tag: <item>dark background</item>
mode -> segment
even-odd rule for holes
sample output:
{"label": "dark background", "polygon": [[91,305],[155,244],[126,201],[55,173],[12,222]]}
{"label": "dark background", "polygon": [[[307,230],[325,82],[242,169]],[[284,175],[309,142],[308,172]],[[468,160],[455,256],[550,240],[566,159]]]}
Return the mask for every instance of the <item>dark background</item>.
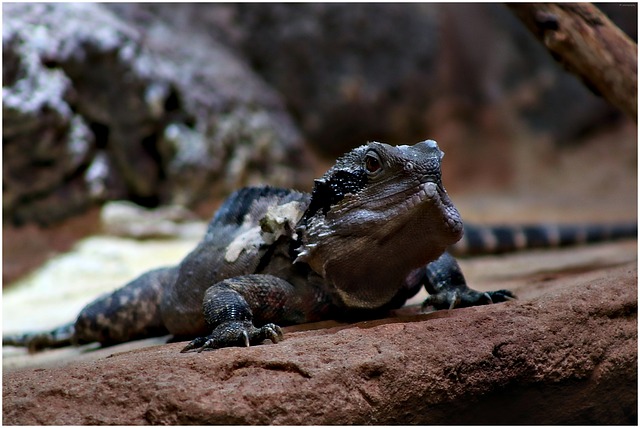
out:
{"label": "dark background", "polygon": [[[126,198],[149,208],[170,203],[186,204],[206,219],[222,198],[238,186],[262,183],[310,189],[313,177],[320,175],[338,155],[369,140],[408,145],[428,138],[437,140],[445,153],[444,182],[466,218],[505,221],[635,218],[637,202],[637,125],[596,95],[560,66],[505,6],[496,4],[205,4],[3,5],[3,280],[15,279],[56,251],[65,250],[79,237],[99,232],[98,211],[103,201]],[[633,39],[637,41],[637,4],[600,4],[601,9]]]}

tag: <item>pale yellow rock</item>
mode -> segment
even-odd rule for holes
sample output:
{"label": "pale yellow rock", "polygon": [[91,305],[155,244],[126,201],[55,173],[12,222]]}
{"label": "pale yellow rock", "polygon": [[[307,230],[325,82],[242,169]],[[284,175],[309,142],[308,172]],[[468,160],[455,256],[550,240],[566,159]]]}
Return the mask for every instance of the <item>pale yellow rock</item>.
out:
{"label": "pale yellow rock", "polygon": [[81,241],[69,252],[55,257],[28,276],[5,288],[2,303],[3,318],[2,333],[47,329],[73,320],[83,306],[101,294],[116,289],[145,271],[158,267],[177,264],[196,246],[199,239],[194,238],[169,240],[155,240],[137,241],[132,239],[106,236],[94,236]]}

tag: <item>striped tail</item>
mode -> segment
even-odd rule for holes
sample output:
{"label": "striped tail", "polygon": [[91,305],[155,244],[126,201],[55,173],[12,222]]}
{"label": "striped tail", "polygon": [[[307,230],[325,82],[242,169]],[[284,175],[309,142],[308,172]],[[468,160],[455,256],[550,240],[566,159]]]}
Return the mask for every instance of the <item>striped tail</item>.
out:
{"label": "striped tail", "polygon": [[56,348],[79,344],[75,336],[75,330],[74,323],[69,323],[50,331],[46,332],[30,333],[3,335],[3,346],[27,347],[31,354],[46,348]]}
{"label": "striped tail", "polygon": [[485,226],[465,225],[464,237],[450,248],[451,253],[455,255],[472,255],[495,254],[538,248],[549,248],[626,239],[637,238],[638,232],[638,225],[637,222],[602,224],[552,224]]}

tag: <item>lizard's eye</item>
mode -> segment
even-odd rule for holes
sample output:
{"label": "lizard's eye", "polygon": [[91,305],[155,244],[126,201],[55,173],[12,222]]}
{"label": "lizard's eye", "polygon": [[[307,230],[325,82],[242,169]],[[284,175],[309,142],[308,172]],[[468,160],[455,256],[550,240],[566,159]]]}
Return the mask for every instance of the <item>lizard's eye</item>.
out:
{"label": "lizard's eye", "polygon": [[364,164],[366,171],[370,174],[374,174],[378,172],[381,168],[381,163],[376,153],[374,152],[370,152],[366,154]]}

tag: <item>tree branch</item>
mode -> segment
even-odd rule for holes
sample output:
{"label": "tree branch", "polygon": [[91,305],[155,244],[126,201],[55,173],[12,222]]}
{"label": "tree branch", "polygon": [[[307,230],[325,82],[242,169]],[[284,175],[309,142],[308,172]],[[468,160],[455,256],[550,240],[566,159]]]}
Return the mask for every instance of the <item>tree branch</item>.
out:
{"label": "tree branch", "polygon": [[530,4],[518,3],[507,5],[523,22],[529,29],[544,45],[555,59],[563,64],[567,70],[579,76],[590,89],[603,97],[637,121],[637,45],[602,13],[598,8],[589,3],[566,3],[562,4],[544,3]]}

